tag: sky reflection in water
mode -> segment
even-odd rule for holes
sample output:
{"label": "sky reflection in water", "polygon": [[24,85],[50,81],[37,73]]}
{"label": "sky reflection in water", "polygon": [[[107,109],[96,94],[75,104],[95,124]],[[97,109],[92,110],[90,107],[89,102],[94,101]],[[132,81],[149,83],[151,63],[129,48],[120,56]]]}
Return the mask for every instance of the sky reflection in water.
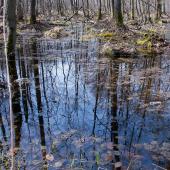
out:
{"label": "sky reflection in water", "polygon": [[[19,38],[16,53],[16,64],[18,76],[20,99],[19,103],[21,110],[21,114],[17,115],[14,112],[14,131],[16,152],[15,159],[16,167],[30,169],[98,169],[99,167],[105,169],[126,169],[130,165],[130,169],[159,169],[158,165],[164,168],[170,168],[170,130],[170,120],[169,105],[170,94],[169,83],[170,71],[169,67],[170,63],[170,57],[166,55],[156,56],[142,56],[130,58],[116,57],[110,58],[100,54],[100,44],[96,38],[88,41],[82,41],[80,38],[84,31],[82,26],[74,26],[75,33],[71,37],[60,40],[45,39],[39,38],[29,38],[26,36]],[[1,143],[0,147],[1,155],[8,155],[6,156],[1,156],[1,167],[8,169],[10,156],[8,159],[10,143],[10,136],[8,95],[7,90],[2,87],[0,91],[0,137]],[[2,59],[0,63],[0,81],[6,81],[6,72],[5,61]]]}

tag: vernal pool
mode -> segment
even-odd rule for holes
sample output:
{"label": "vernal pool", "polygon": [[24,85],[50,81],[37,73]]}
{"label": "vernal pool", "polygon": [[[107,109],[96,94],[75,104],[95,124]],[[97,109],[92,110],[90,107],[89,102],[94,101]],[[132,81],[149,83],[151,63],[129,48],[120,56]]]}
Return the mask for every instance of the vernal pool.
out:
{"label": "vernal pool", "polygon": [[[14,133],[11,139],[10,132],[9,97],[7,88],[0,86],[0,162],[1,169],[9,169],[12,164],[18,169],[47,169],[51,170],[55,169],[62,170],[72,169],[89,170],[134,169],[132,170],[170,169],[170,56],[166,54],[158,55],[153,54],[148,56],[118,57],[108,57],[100,54],[100,48],[101,44],[97,39],[93,38],[85,42],[81,38],[84,33],[84,28],[82,24],[73,27],[75,33],[68,37],[57,40],[45,38],[37,38],[24,35],[18,39],[16,48],[15,65],[17,72],[19,86],[19,90],[13,89],[12,95],[17,95],[18,99],[18,103],[14,103],[18,112],[13,114],[14,124],[13,123]],[[0,64],[0,82],[6,82],[6,64],[2,53]],[[11,141],[14,145],[15,155],[10,154]]]}

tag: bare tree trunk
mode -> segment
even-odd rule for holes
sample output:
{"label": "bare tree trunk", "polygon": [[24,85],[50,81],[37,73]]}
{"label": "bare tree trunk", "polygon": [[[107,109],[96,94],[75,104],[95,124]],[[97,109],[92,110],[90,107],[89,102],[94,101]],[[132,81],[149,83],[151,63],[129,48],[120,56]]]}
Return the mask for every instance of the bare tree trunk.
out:
{"label": "bare tree trunk", "polygon": [[156,19],[159,20],[161,16],[162,10],[162,0],[157,0],[157,12]]}
{"label": "bare tree trunk", "polygon": [[89,0],[87,0],[87,17],[89,18],[90,17],[89,10],[90,10],[89,7]]}
{"label": "bare tree trunk", "polygon": [[0,3],[0,15],[3,15],[3,12],[4,0],[1,0]]}
{"label": "bare tree trunk", "polygon": [[136,19],[135,18],[135,4],[134,0],[132,0],[131,4],[132,6],[132,12],[131,10],[132,14],[132,20]]}
{"label": "bare tree trunk", "polygon": [[112,17],[114,17],[114,12],[115,4],[114,0],[111,0],[112,9],[111,7],[112,11]]}
{"label": "bare tree trunk", "polygon": [[6,11],[7,19],[7,23],[8,33],[7,48],[7,53],[8,55],[12,53],[14,53],[16,38],[16,0],[7,0],[7,13]]}
{"label": "bare tree trunk", "polygon": [[122,4],[121,0],[116,0],[115,3],[115,15],[116,23],[118,27],[122,27],[123,25],[123,19],[122,10],[121,6]]}
{"label": "bare tree trunk", "polygon": [[[11,169],[15,169],[14,166],[15,162],[14,153],[14,148],[19,148],[20,140],[20,132],[22,124],[22,119],[20,103],[20,87],[17,81],[18,77],[16,65],[15,51],[16,35],[16,0],[6,0],[8,1],[4,1],[5,6],[4,7],[4,30],[5,50],[6,59],[7,73],[7,77],[9,92],[10,115],[10,125],[11,145],[12,158],[11,163]],[[7,23],[8,35],[7,40],[6,42],[5,27],[5,15],[7,18]],[[15,134],[15,139],[14,136],[14,132]]]}
{"label": "bare tree trunk", "polygon": [[98,15],[98,20],[101,20],[102,18],[102,5],[101,0],[99,0],[99,4]]}
{"label": "bare tree trunk", "polygon": [[31,0],[31,10],[30,8],[31,12],[30,16],[31,14],[30,23],[31,24],[35,24],[36,22],[36,0]]}
{"label": "bare tree trunk", "polygon": [[24,16],[23,11],[22,0],[18,0],[17,5],[17,18],[19,21],[23,21]]}

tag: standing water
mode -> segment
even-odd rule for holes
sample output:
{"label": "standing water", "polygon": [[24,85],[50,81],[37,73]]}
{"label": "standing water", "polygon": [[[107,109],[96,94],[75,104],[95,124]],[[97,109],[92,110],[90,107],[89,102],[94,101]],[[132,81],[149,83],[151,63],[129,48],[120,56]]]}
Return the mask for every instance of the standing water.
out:
{"label": "standing water", "polygon": [[[100,42],[94,38],[85,41],[81,38],[84,33],[84,27],[80,24],[73,27],[75,33],[69,37],[57,40],[45,38],[33,38],[26,35],[21,36],[18,41],[16,51],[16,63],[19,85],[20,85],[18,105],[21,111],[19,115],[14,113],[14,151],[15,153],[13,161],[10,152],[10,124],[8,94],[5,83],[0,86],[0,161],[1,169],[9,169],[12,160],[18,169],[47,169],[51,170],[56,169],[61,170],[74,169],[79,170],[100,169],[104,170],[119,169],[132,169],[136,170],[141,169],[147,170],[154,169],[170,169],[170,86],[170,56],[165,54],[159,55],[124,57],[118,56],[108,57],[100,54]],[[3,55],[1,53],[0,72],[0,82],[6,82],[6,67]]]}

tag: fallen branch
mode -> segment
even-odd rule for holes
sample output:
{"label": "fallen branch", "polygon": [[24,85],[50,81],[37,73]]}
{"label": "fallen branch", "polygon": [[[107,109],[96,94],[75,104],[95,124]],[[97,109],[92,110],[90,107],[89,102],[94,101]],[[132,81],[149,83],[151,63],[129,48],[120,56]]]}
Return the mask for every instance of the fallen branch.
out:
{"label": "fallen branch", "polygon": [[153,163],[151,164],[163,170],[167,170],[167,169],[160,166],[156,164]]}
{"label": "fallen branch", "polygon": [[67,19],[64,23],[65,24],[69,21],[76,15],[77,15],[79,10],[83,8],[81,6],[71,17]]}

